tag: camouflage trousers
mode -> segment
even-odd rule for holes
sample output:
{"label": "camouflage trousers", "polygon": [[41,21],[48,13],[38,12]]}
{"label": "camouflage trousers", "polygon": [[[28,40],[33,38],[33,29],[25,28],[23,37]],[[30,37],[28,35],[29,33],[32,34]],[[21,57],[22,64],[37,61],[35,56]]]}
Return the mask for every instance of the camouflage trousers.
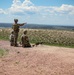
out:
{"label": "camouflage trousers", "polygon": [[15,46],[19,45],[17,43],[18,37],[18,33],[14,32],[14,46]]}
{"label": "camouflage trousers", "polygon": [[10,46],[14,46],[14,39],[13,39],[11,40],[10,41]]}
{"label": "camouflage trousers", "polygon": [[30,41],[26,41],[25,39],[24,43],[22,40],[22,47],[31,47],[31,46],[29,42]]}

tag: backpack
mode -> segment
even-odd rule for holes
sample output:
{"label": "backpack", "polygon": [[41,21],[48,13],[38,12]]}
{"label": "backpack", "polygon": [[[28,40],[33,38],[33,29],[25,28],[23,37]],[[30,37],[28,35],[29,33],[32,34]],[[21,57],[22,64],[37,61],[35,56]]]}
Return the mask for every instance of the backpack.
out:
{"label": "backpack", "polygon": [[19,25],[17,23],[15,26],[15,23],[12,27],[12,28],[14,31],[15,32],[19,32]]}

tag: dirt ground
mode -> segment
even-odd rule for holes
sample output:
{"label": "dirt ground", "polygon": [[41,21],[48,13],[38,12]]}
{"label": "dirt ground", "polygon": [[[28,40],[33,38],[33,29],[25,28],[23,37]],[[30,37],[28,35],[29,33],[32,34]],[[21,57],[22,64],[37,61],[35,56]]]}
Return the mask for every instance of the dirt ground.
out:
{"label": "dirt ground", "polygon": [[58,47],[52,46],[40,45],[36,47],[28,48],[22,48],[21,46],[19,47],[11,47],[9,43],[9,41],[0,41],[0,48],[1,48],[5,49],[9,51],[7,54],[0,58],[0,75],[74,75],[74,48],[70,48]]}

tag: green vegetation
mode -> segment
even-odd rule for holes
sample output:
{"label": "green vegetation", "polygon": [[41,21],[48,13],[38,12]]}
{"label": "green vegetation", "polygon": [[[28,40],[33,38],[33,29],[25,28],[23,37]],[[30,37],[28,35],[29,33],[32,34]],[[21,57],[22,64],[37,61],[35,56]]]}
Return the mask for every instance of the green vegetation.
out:
{"label": "green vegetation", "polygon": [[10,30],[8,29],[0,29],[0,40],[8,40],[9,38]]}
{"label": "green vegetation", "polygon": [[1,57],[7,54],[9,52],[7,50],[1,49],[0,50],[0,57]]}
{"label": "green vegetation", "polygon": [[[74,47],[74,32],[73,31],[59,30],[51,30],[37,29],[28,29],[28,35],[31,43],[32,41],[32,43],[39,42],[43,42],[44,44],[51,45],[60,46],[64,46],[67,47],[65,46],[70,47]],[[23,32],[23,30],[21,30],[20,35],[20,37]]]}
{"label": "green vegetation", "polygon": [[[42,42],[45,44],[50,45],[60,46],[64,46],[67,47],[65,46],[70,47],[74,47],[74,31],[60,30],[50,30],[44,29],[46,30],[42,29],[26,29],[28,30],[28,34],[27,34],[29,38],[31,43]],[[7,40],[8,40],[11,29],[2,29],[0,32],[0,39]],[[19,36],[18,40],[20,41],[20,38],[23,33],[24,30],[26,30],[22,28],[21,30],[20,28]]]}

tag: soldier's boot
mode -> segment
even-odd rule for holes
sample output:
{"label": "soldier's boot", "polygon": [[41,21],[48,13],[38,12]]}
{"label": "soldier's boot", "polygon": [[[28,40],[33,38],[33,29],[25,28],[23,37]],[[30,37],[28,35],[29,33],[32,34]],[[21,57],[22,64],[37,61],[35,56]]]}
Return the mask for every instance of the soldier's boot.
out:
{"label": "soldier's boot", "polygon": [[14,43],[14,47],[18,47],[18,46],[17,42],[15,45]]}
{"label": "soldier's boot", "polygon": [[10,42],[10,46],[14,46],[14,43],[12,42]]}

